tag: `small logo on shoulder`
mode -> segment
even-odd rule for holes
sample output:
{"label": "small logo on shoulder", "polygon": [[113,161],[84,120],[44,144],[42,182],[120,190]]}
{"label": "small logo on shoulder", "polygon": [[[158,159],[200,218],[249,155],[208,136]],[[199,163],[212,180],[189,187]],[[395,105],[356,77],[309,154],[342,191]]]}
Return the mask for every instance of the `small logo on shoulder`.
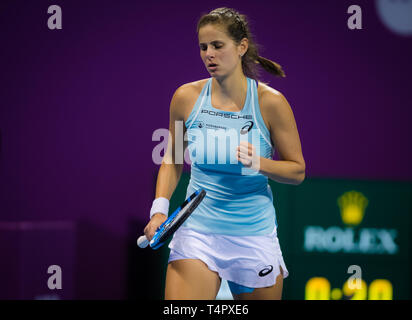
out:
{"label": "small logo on shoulder", "polygon": [[268,265],[266,266],[260,271],[259,271],[258,275],[261,277],[263,277],[269,274],[273,271],[273,267],[272,265]]}

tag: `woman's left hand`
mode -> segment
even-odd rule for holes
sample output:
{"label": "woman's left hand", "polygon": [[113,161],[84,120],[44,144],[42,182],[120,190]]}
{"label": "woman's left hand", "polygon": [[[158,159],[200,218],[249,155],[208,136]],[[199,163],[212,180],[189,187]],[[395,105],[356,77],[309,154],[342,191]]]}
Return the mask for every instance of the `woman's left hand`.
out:
{"label": "woman's left hand", "polygon": [[246,141],[241,141],[239,145],[236,150],[236,154],[237,160],[241,162],[245,167],[250,168],[254,170],[259,171],[260,165],[260,156],[257,154],[256,149],[254,146]]}

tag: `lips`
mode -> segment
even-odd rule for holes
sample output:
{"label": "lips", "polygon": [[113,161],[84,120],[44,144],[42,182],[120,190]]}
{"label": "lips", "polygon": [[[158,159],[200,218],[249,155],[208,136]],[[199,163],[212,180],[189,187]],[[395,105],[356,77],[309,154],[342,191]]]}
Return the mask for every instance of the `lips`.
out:
{"label": "lips", "polygon": [[217,64],[209,64],[208,66],[208,70],[211,72],[215,72],[217,69]]}

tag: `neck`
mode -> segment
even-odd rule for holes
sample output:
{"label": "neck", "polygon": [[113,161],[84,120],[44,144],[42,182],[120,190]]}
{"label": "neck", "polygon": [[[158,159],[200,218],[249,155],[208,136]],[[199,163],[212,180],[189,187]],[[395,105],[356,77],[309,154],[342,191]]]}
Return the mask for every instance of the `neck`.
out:
{"label": "neck", "polygon": [[[238,101],[242,101],[247,91],[247,80],[245,75],[242,73],[239,75],[233,74],[228,76],[224,78],[212,78],[212,86],[213,94],[218,97],[219,101],[220,101],[224,104],[229,104],[234,102],[237,104],[242,103]],[[240,108],[244,105],[241,105]]]}

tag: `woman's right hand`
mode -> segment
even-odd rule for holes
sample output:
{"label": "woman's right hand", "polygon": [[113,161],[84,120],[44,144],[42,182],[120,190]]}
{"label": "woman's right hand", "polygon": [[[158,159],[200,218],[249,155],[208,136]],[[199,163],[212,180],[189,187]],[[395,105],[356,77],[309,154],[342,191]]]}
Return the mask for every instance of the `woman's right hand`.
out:
{"label": "woman's right hand", "polygon": [[165,220],[166,222],[167,217],[165,214],[159,213],[155,213],[157,214],[154,214],[149,222],[144,229],[144,233],[149,242],[150,242],[154,235],[156,231]]}

